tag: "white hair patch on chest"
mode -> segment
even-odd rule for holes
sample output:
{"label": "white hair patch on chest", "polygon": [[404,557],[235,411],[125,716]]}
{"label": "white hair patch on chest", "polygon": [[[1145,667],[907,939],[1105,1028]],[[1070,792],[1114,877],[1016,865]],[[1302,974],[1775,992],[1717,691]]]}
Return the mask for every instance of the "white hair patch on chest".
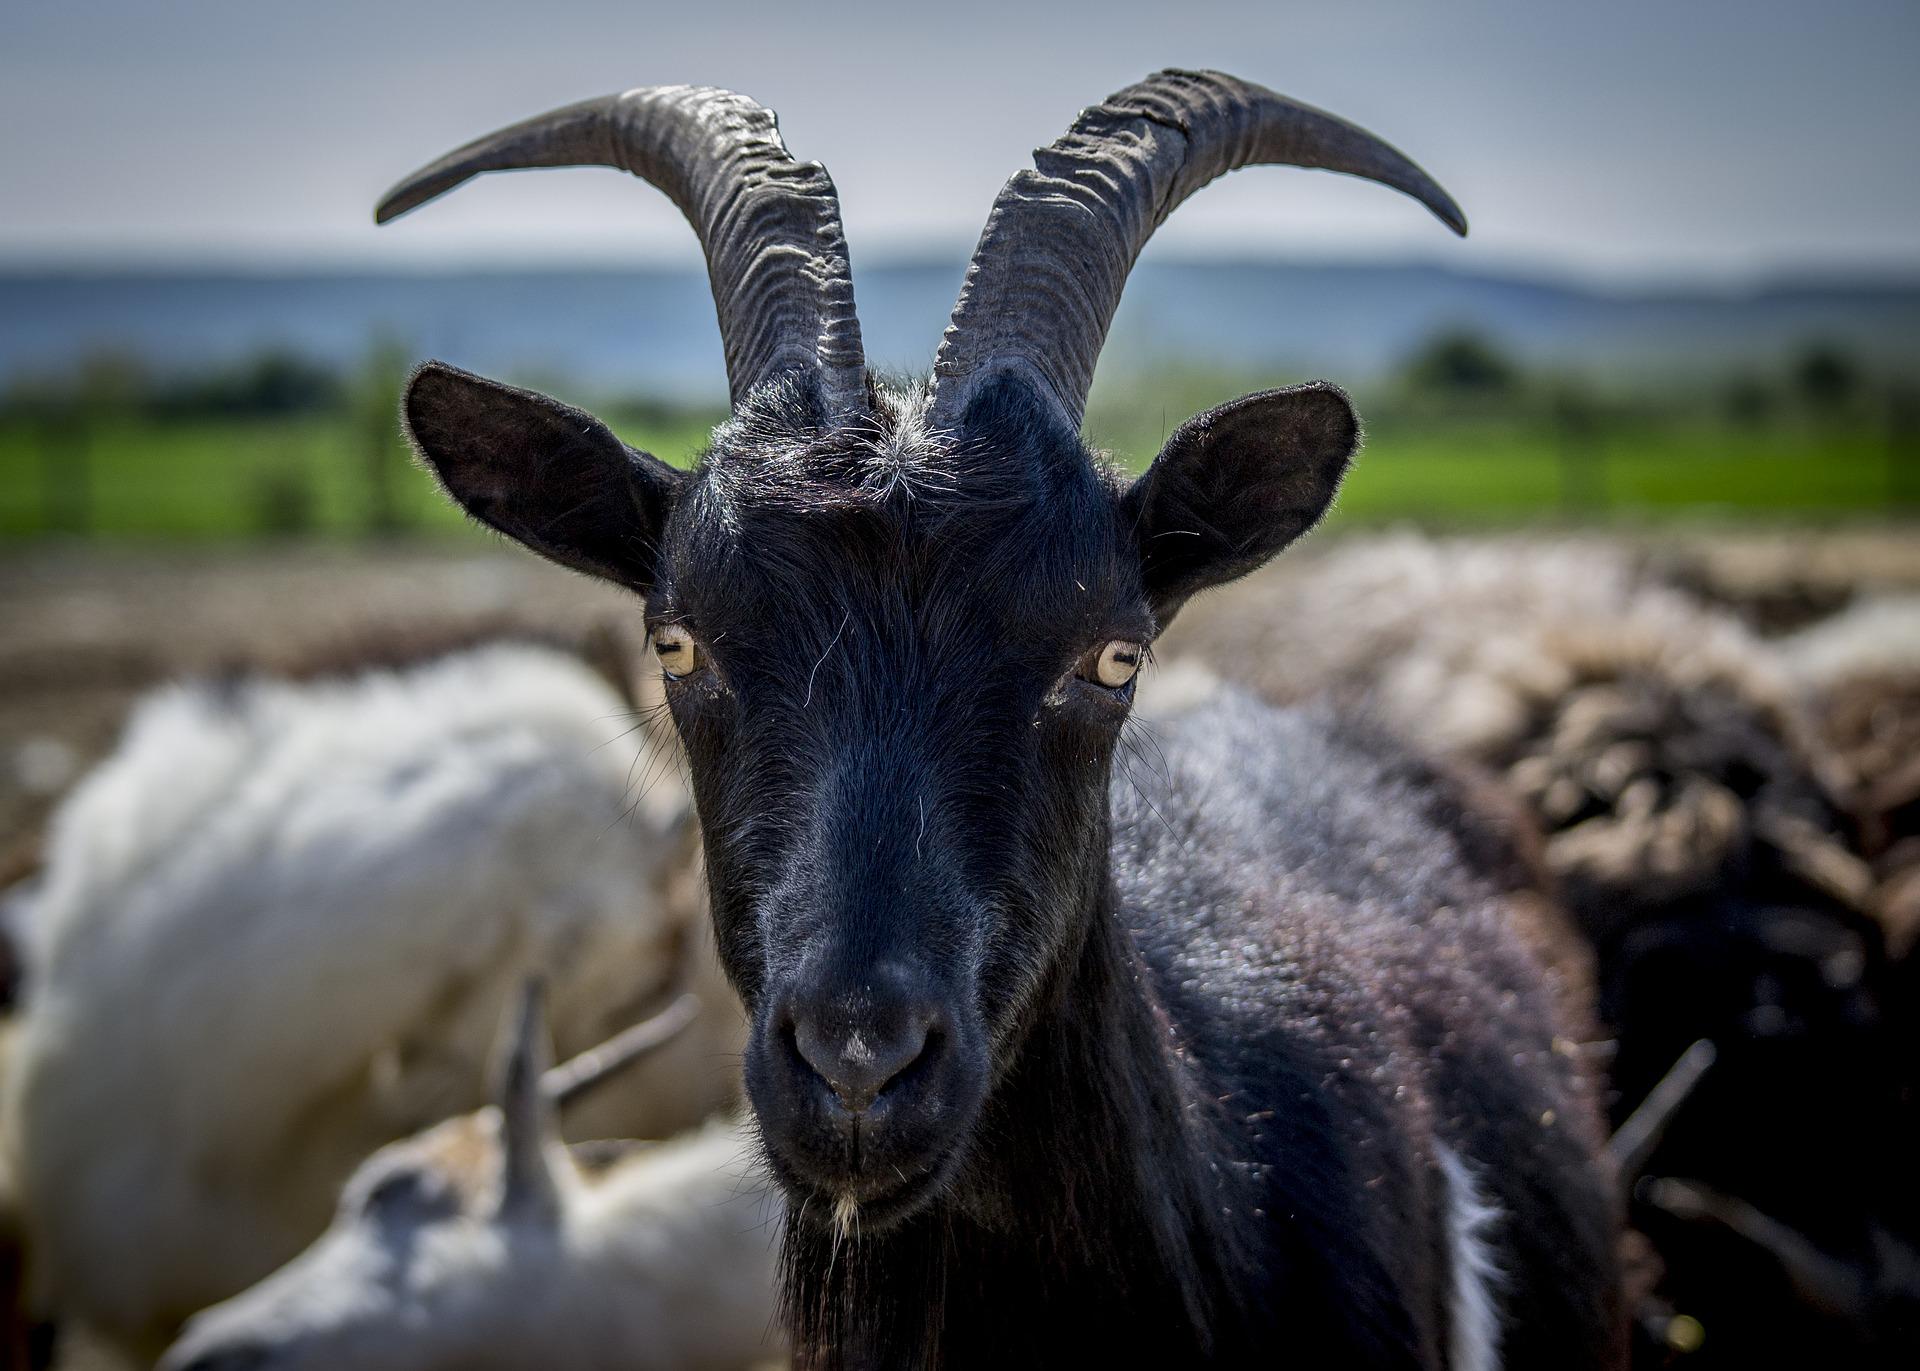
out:
{"label": "white hair patch on chest", "polygon": [[1500,1210],[1485,1198],[1469,1165],[1452,1148],[1440,1143],[1435,1149],[1446,1187],[1445,1220],[1451,1278],[1449,1300],[1449,1365],[1453,1371],[1500,1371],[1500,1324],[1497,1296],[1501,1278],[1490,1243],[1491,1231],[1501,1218]]}

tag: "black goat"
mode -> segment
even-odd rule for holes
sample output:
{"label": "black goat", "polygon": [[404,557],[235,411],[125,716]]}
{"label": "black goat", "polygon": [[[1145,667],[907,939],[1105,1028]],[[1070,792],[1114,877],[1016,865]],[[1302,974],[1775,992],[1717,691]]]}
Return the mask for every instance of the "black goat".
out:
{"label": "black goat", "polygon": [[479,140],[402,184],[381,208],[386,219],[489,169],[609,162],[672,195],[702,235],[727,348],[735,414],[690,474],[627,448],[588,414],[433,363],[415,374],[404,404],[410,434],[452,495],[478,518],[552,558],[640,592],[692,769],[722,957],[754,1016],[745,1069],[770,1168],[789,1193],[786,1307],[805,1363],[878,1367],[1108,1365],[1617,1366],[1622,1352],[1613,1212],[1594,1110],[1550,982],[1509,918],[1518,861],[1448,782],[1381,737],[1239,699],[1160,729],[1156,765],[1113,774],[1146,647],[1190,595],[1259,567],[1321,517],[1358,443],[1345,395],[1322,383],[1246,396],[1181,426],[1144,477],[1123,489],[1077,435],[1091,373],[1130,266],[1153,229],[1186,195],[1237,165],[1284,162],[1361,174],[1409,192],[1461,232],[1459,209],[1417,166],[1358,128],[1227,76],[1167,71],[1092,108],[996,202],[928,386],[890,392],[865,376],[836,200],[824,170],[792,163],[766,110],[730,92],[657,87],[572,107]]}

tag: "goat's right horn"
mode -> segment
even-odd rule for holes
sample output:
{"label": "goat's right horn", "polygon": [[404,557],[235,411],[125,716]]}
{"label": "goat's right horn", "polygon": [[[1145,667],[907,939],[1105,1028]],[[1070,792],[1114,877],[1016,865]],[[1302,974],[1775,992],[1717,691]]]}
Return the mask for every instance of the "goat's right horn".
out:
{"label": "goat's right horn", "polygon": [[1035,168],[1015,174],[994,202],[934,365],[933,423],[956,428],[977,380],[1003,367],[1024,371],[1047,391],[1076,429],[1080,424],[1096,363],[1128,275],[1153,231],[1189,196],[1225,172],[1256,164],[1288,164],[1343,172],[1387,184],[1419,200],[1458,234],[1466,234],[1466,219],[1451,197],[1412,161],[1375,136],[1333,115],[1220,72],[1166,70],[1083,111],[1065,135],[1034,155]]}
{"label": "goat's right horn", "polygon": [[796,163],[782,142],[774,113],[747,97],[711,87],[665,86],[640,88],[554,110],[473,141],[404,179],[379,202],[375,220],[382,224],[485,172],[523,168],[601,165],[628,171],[664,191],[693,225],[705,252],[725,351],[733,401],[737,406],[756,386],[785,372],[816,372],[831,416],[838,418],[865,411],[865,366],[837,193],[822,165]]}

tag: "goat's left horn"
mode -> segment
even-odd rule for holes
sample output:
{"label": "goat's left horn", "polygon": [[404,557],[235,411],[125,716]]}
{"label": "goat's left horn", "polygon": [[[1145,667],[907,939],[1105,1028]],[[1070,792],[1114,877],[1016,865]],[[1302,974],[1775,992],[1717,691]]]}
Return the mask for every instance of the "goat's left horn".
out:
{"label": "goat's left horn", "polygon": [[1076,428],[1082,417],[1097,360],[1132,266],[1155,229],[1190,195],[1225,172],[1255,164],[1285,164],[1333,170],[1381,182],[1418,199],[1458,234],[1466,234],[1466,219],[1451,197],[1412,161],[1370,133],[1329,114],[1220,72],[1167,70],[1085,109],[1062,139],[1034,154],[1035,168],[1014,175],[993,206],[934,365],[933,423],[956,427],[978,379],[1002,368],[1022,371],[1045,389]]}
{"label": "goat's left horn", "polygon": [[379,203],[375,220],[383,224],[482,173],[510,169],[601,165],[628,171],[664,191],[692,224],[705,252],[726,356],[733,402],[737,405],[758,385],[785,372],[817,373],[830,415],[838,417],[865,411],[865,365],[837,194],[823,166],[795,162],[780,137],[776,114],[746,96],[710,87],[666,86],[640,88],[554,110],[475,140],[402,180]]}

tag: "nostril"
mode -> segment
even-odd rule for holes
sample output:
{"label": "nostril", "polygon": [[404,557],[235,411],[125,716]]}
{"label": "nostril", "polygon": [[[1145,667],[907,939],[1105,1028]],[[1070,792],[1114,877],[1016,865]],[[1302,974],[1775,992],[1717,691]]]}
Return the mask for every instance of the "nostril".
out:
{"label": "nostril", "polygon": [[916,1013],[902,1016],[898,1025],[886,1029],[872,1022],[850,1023],[842,1019],[824,1026],[821,1019],[803,1013],[795,1018],[791,1032],[795,1050],[805,1065],[826,1082],[843,1107],[855,1115],[868,1111],[878,1097],[927,1054],[936,1041],[932,1014]]}

